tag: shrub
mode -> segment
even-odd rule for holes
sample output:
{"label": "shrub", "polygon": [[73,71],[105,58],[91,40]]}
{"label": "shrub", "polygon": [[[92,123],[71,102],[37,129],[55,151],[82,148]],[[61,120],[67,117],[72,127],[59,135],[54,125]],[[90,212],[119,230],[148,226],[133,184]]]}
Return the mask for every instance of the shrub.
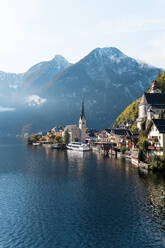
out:
{"label": "shrub", "polygon": [[141,149],[139,149],[138,158],[140,161],[144,162],[145,160],[145,155],[143,150]]}
{"label": "shrub", "polygon": [[55,139],[55,143],[59,143],[59,144],[63,143],[63,138],[60,136],[56,136]]}
{"label": "shrub", "polygon": [[122,146],[121,149],[120,149],[122,154],[125,154],[126,150],[127,150],[125,146]]}
{"label": "shrub", "polygon": [[155,154],[153,154],[151,160],[150,166],[152,167],[149,167],[153,170],[165,170],[165,156],[159,156]]}
{"label": "shrub", "polygon": [[69,143],[70,139],[70,135],[67,129],[64,134],[64,143],[67,144]]}

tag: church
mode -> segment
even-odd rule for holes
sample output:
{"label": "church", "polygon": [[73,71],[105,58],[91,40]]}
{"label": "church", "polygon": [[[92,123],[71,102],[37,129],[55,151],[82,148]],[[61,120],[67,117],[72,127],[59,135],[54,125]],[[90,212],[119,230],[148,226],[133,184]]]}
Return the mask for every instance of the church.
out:
{"label": "church", "polygon": [[153,82],[149,93],[144,93],[141,99],[141,101],[139,105],[138,113],[137,126],[139,130],[141,130],[141,126],[144,120],[146,120],[147,124],[152,120],[155,119],[164,119],[165,117],[165,94],[163,93],[162,92],[159,85],[157,81],[153,81]]}
{"label": "church", "polygon": [[82,98],[81,113],[80,112],[79,126],[75,125],[69,125],[65,126],[63,134],[64,135],[66,131],[69,133],[70,137],[70,142],[79,141],[83,143],[85,142],[86,136],[86,121],[84,105],[84,98]]}

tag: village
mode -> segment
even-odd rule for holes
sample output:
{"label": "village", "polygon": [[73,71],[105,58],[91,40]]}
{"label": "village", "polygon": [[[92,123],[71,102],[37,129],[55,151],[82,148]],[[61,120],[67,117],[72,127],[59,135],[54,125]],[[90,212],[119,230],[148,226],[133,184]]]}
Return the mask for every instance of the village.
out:
{"label": "village", "polygon": [[130,119],[116,127],[108,128],[98,131],[86,128],[86,120],[84,106],[84,97],[82,100],[81,112],[78,127],[76,124],[63,127],[54,127],[44,136],[41,134],[34,134],[28,139],[28,143],[35,145],[47,145],[54,149],[65,149],[68,144],[79,142],[80,143],[88,144],[91,150],[102,153],[105,156],[115,156],[115,158],[124,157],[131,160],[131,162],[137,166],[149,169],[161,170],[165,168],[165,94],[161,90],[158,81],[153,81],[149,92],[143,94],[138,107],[138,117],[136,120],[137,129],[133,131],[130,128],[133,121]]}

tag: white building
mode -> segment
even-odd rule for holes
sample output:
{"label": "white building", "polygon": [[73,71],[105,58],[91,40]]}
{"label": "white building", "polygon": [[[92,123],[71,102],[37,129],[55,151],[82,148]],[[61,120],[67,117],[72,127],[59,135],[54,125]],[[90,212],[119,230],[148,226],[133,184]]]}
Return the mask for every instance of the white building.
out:
{"label": "white building", "polygon": [[67,125],[64,129],[63,136],[64,136],[66,131],[68,131],[68,132],[70,136],[70,142],[76,141],[75,140],[75,139],[82,142],[85,142],[86,136],[87,136],[86,131],[86,121],[84,107],[84,98],[82,98],[82,105],[80,117],[79,122],[79,127],[76,125]]}
{"label": "white building", "polygon": [[110,143],[111,139],[111,129],[104,129],[100,131],[97,136],[97,141],[100,142],[105,143],[103,142],[107,143]]}
{"label": "white building", "polygon": [[150,125],[149,124],[148,135],[148,140],[150,144],[149,147],[149,149],[153,151],[158,155],[165,155],[165,119],[153,119]]}
{"label": "white building", "polygon": [[146,119],[147,123],[153,119],[157,119],[160,118],[160,114],[165,115],[165,94],[161,93],[161,90],[158,83],[155,80],[152,84],[151,88],[150,93],[144,93],[141,99],[141,101],[139,105],[138,113],[137,126],[140,131],[143,120]]}
{"label": "white building", "polygon": [[63,134],[64,137],[66,130],[69,134],[70,140],[68,141],[72,142],[76,140],[77,138],[79,141],[81,136],[79,127],[76,126],[78,125],[69,125],[65,126]]}

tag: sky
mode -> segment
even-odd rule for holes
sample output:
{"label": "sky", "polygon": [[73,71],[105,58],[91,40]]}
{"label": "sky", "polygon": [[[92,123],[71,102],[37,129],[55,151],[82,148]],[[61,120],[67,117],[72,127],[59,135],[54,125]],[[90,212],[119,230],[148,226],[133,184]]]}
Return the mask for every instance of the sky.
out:
{"label": "sky", "polygon": [[137,1],[129,0],[39,0],[0,0],[0,70],[8,72],[13,72],[17,73],[24,72],[33,65],[41,61],[50,60],[57,54],[64,56],[67,60],[73,63],[78,61],[92,50],[98,47],[116,47],[127,55],[147,62],[158,67],[165,68],[165,17],[164,13],[165,7],[165,0],[139,0]]}

